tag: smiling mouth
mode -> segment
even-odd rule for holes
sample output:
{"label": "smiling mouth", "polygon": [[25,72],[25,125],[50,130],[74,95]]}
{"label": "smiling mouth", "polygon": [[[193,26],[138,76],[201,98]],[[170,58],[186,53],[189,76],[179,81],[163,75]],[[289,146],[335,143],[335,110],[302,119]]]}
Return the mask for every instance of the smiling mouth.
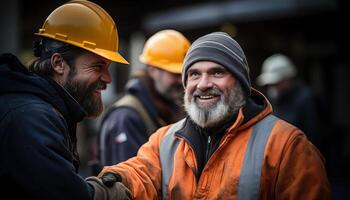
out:
{"label": "smiling mouth", "polygon": [[100,94],[101,94],[101,93],[103,89],[98,89],[94,91],[95,93]]}
{"label": "smiling mouth", "polygon": [[101,92],[106,89],[106,86],[101,86],[103,87],[95,87],[97,88],[93,91],[98,94],[99,94],[103,93]]}
{"label": "smiling mouth", "polygon": [[220,97],[220,95],[203,95],[199,96],[196,96],[195,99],[198,106],[202,107],[205,106],[203,107],[211,106],[215,104],[219,101]]}
{"label": "smiling mouth", "polygon": [[210,95],[204,95],[196,97],[202,100],[208,100],[216,97],[218,96]]}

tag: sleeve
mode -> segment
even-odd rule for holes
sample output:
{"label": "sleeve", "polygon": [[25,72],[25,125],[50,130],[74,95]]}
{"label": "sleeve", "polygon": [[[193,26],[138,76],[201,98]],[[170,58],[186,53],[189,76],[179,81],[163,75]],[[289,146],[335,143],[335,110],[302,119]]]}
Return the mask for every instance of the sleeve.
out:
{"label": "sleeve", "polygon": [[330,192],[330,185],[327,176],[324,164],[324,159],[316,147],[308,141],[304,134],[300,133],[297,129],[298,134],[294,137],[291,137],[285,147],[278,173],[276,188],[276,199],[315,199],[319,200],[324,199],[331,199]]}
{"label": "sleeve", "polygon": [[8,179],[12,182],[12,191],[20,191],[24,193],[19,195],[27,194],[29,199],[47,199],[56,200],[63,199],[67,200],[74,199],[92,199],[93,193],[92,187],[85,182],[83,178],[76,173],[75,168],[72,163],[72,155],[68,147],[68,133],[65,124],[53,110],[52,108],[45,105],[37,104],[19,108],[13,111],[3,120],[6,137],[4,144],[6,144],[6,151],[5,155],[6,165]]}
{"label": "sleeve", "polygon": [[126,161],[116,165],[104,167],[104,168],[99,175],[100,176],[108,172],[116,173],[121,175],[123,184],[127,186],[130,190],[132,194],[134,199],[161,199],[161,169],[159,155],[159,146],[161,139],[166,132],[169,126],[158,129],[154,134],[152,134],[148,142],[141,146],[136,156]]}
{"label": "sleeve", "polygon": [[100,138],[101,144],[101,160],[104,165],[110,165],[119,163],[137,155],[136,154],[141,145],[148,141],[148,137],[146,129],[145,124],[139,115],[134,109],[126,107],[120,107],[111,112],[103,122],[101,129]]}

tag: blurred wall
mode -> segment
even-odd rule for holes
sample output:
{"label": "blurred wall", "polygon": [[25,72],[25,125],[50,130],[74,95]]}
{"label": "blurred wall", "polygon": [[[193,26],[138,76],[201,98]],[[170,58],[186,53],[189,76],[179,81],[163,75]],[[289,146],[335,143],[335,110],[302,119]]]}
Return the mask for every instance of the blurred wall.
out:
{"label": "blurred wall", "polygon": [[21,20],[19,14],[20,16],[20,9],[19,11],[20,4],[19,0],[4,0],[1,2],[0,11],[0,25],[1,29],[0,34],[0,53],[9,52],[9,53],[18,54],[20,49],[19,48],[20,42]]}

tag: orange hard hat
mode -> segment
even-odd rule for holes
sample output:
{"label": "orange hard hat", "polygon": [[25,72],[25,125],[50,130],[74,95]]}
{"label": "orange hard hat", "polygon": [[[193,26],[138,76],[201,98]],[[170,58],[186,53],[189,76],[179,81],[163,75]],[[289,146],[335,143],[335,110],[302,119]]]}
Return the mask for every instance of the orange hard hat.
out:
{"label": "orange hard hat", "polygon": [[187,51],[190,46],[190,43],[187,38],[184,37],[184,35],[177,31],[173,30],[164,30],[159,32],[158,32],[149,38],[146,42],[142,53],[139,58],[141,62],[167,71],[172,73],[181,74],[183,61]]}
{"label": "orange hard hat", "polygon": [[102,8],[98,5],[92,2],[84,0],[73,0],[55,9],[47,18],[43,25],[36,34],[40,36],[49,38],[79,47],[112,61],[127,64],[129,63],[118,53],[118,34],[116,25],[110,15]]}

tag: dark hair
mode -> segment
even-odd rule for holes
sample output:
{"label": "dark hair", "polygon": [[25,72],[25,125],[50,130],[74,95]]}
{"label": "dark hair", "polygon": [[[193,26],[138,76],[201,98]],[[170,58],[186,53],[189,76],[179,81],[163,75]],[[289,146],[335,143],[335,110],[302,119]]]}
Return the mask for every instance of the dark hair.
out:
{"label": "dark hair", "polygon": [[62,57],[67,63],[70,67],[73,72],[75,70],[74,65],[75,59],[85,51],[83,49],[61,42],[44,38],[46,39],[41,39],[33,42],[33,52],[36,59],[31,62],[28,67],[29,71],[40,74],[49,76],[53,76],[53,69],[51,63],[51,56],[55,53],[59,53]]}

